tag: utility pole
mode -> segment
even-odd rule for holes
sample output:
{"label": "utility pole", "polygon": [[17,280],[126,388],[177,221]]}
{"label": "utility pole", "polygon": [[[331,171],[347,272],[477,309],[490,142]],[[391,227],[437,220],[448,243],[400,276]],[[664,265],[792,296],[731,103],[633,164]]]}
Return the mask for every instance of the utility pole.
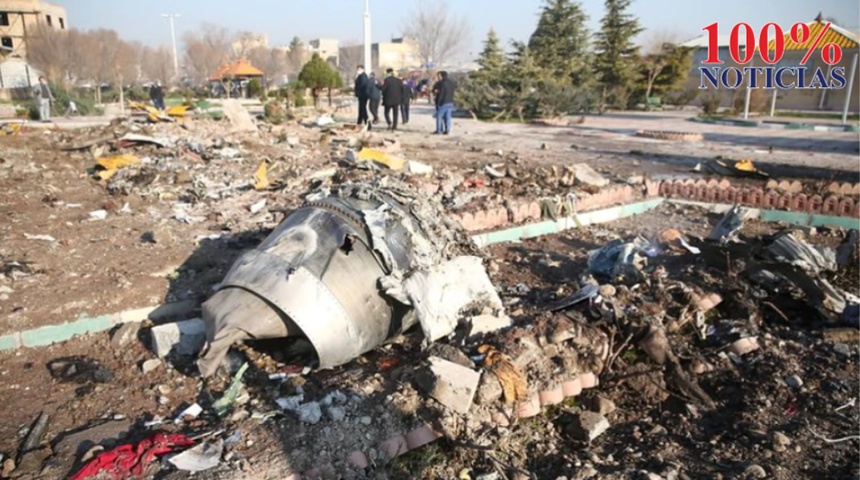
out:
{"label": "utility pole", "polygon": [[372,71],[373,66],[372,65],[371,40],[371,20],[369,6],[369,0],[365,0],[364,21],[364,62],[365,68],[368,72]]}
{"label": "utility pole", "polygon": [[175,76],[178,81],[179,75],[178,56],[175,32],[174,19],[182,16],[180,14],[172,13],[167,14],[162,14],[162,18],[168,18],[169,20],[171,32],[173,53]]}

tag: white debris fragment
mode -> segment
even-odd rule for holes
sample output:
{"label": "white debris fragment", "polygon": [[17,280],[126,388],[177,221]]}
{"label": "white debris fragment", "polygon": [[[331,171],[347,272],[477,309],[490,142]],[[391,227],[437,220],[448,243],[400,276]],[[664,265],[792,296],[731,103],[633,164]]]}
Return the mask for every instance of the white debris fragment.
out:
{"label": "white debris fragment", "polygon": [[188,356],[197,354],[202,348],[205,341],[205,326],[203,320],[199,318],[193,319],[159,325],[151,329],[152,348],[158,357],[166,357],[169,353],[174,352],[179,355]]}
{"label": "white debris fragment", "polygon": [[249,207],[250,213],[255,214],[259,212],[265,207],[267,203],[267,199],[264,198],[256,202]]}
{"label": "white debris fragment", "polygon": [[466,307],[480,305],[495,310],[502,310],[503,306],[500,298],[486,272],[481,258],[472,256],[461,256],[422,271],[417,271],[404,281],[404,290],[414,307],[426,339],[431,342],[443,337],[453,332],[461,317],[461,313]]}
{"label": "white debris fragment", "polygon": [[584,184],[596,187],[605,187],[610,183],[608,179],[596,172],[593,168],[586,164],[579,164],[573,165],[574,175],[576,180]]}
{"label": "white debris fragment", "polygon": [[223,440],[220,439],[215,442],[205,442],[170,458],[168,461],[174,465],[178,470],[194,472],[202,471],[217,467],[220,463],[223,450]]}
{"label": "white debris fragment", "polygon": [[184,410],[178,415],[174,421],[177,424],[181,423],[187,419],[193,419],[198,417],[203,410],[201,406],[197,402]]}
{"label": "white debris fragment", "polygon": [[427,175],[432,174],[434,170],[432,166],[424,163],[413,160],[409,160],[406,164],[406,169],[407,173],[414,175]]}
{"label": "white debris fragment", "polygon": [[34,240],[52,242],[56,242],[56,240],[53,236],[43,234],[33,235],[25,233],[24,235],[26,239],[30,240]]}
{"label": "white debris fragment", "polygon": [[103,209],[99,210],[97,210],[89,212],[89,217],[93,220],[105,220],[107,216],[107,211]]}

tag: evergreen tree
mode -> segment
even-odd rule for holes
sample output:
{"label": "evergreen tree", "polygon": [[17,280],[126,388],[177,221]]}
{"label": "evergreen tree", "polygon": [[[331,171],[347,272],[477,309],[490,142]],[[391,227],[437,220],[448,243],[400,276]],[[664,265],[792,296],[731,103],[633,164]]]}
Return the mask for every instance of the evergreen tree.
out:
{"label": "evergreen tree", "polygon": [[506,65],[505,53],[500,46],[500,41],[495,31],[491,28],[484,43],[484,48],[479,57],[477,62],[480,67],[478,71],[475,79],[479,81],[483,81],[491,85],[496,85],[501,81]]}
{"label": "evergreen tree", "polygon": [[588,32],[585,24],[587,17],[580,4],[569,0],[546,0],[536,29],[529,39],[528,47],[536,65],[554,78],[572,80],[575,85],[580,85],[588,80]]}
{"label": "evergreen tree", "polygon": [[619,106],[626,107],[626,96],[632,88],[637,76],[637,60],[638,48],[633,42],[633,38],[642,31],[637,19],[627,12],[632,0],[605,0],[606,13],[601,22],[601,29],[596,35],[594,69],[603,90],[603,98],[611,95]]}
{"label": "evergreen tree", "polygon": [[324,60],[315,52],[310,61],[303,66],[298,78],[301,83],[312,91],[315,106],[318,106],[319,93],[323,89],[338,88],[343,82],[341,76]]}

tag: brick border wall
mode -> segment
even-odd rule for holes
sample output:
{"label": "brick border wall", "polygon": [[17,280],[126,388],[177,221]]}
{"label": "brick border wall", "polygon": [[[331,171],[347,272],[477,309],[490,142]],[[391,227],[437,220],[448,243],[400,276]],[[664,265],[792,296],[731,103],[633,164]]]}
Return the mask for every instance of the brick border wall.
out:
{"label": "brick border wall", "polygon": [[[646,181],[642,186],[618,185],[601,189],[598,193],[575,199],[575,212],[586,212],[658,197],[710,202],[737,204],[755,208],[847,217],[860,218],[860,184],[834,182],[826,186],[824,195],[803,193],[805,185],[798,181],[770,181],[763,187],[734,185],[727,179],[695,180],[685,180]],[[539,200],[513,200],[508,207],[502,206],[471,212],[466,212],[453,215],[468,232],[488,231],[542,219],[541,204]]]}

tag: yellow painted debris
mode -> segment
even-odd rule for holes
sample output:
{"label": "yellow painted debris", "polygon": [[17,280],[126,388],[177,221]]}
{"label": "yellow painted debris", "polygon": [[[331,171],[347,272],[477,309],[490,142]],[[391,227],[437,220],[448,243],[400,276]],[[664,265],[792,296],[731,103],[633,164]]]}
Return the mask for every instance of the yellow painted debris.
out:
{"label": "yellow painted debris", "polygon": [[132,154],[123,154],[109,157],[101,157],[96,162],[98,167],[102,168],[96,171],[96,176],[102,180],[107,180],[113,176],[122,168],[138,164],[141,162],[140,158]]}
{"label": "yellow painted debris", "polygon": [[7,123],[0,126],[0,136],[12,135],[16,135],[20,133],[24,123]]}
{"label": "yellow painted debris", "polygon": [[257,190],[264,190],[269,187],[270,183],[267,177],[267,162],[263,161],[259,166],[254,176],[254,188]]}
{"label": "yellow painted debris", "polygon": [[175,106],[168,107],[165,112],[168,116],[173,117],[185,117],[190,107],[186,105],[173,105]]}
{"label": "yellow painted debris", "polygon": [[388,154],[380,150],[369,148],[364,148],[359,152],[358,157],[359,161],[371,161],[375,163],[386,167],[393,170],[402,170],[406,164],[407,161],[403,158]]}
{"label": "yellow painted debris", "polygon": [[489,345],[480,345],[477,352],[484,355],[483,365],[494,374],[495,374],[502,386],[504,399],[506,403],[513,403],[526,400],[529,395],[528,385],[525,377],[522,373],[514,364],[510,358]]}
{"label": "yellow painted debris", "polygon": [[[149,121],[153,123],[157,123],[163,121],[170,122],[174,121],[169,115],[161,111],[150,105],[139,102],[135,102],[129,102],[129,106],[134,110],[145,112]],[[181,117],[184,116],[184,111],[188,109],[183,106]],[[179,113],[179,110],[175,111]]]}
{"label": "yellow painted debris", "polygon": [[738,170],[749,172],[755,172],[756,169],[751,161],[747,159],[743,159],[735,163],[734,168]]}

